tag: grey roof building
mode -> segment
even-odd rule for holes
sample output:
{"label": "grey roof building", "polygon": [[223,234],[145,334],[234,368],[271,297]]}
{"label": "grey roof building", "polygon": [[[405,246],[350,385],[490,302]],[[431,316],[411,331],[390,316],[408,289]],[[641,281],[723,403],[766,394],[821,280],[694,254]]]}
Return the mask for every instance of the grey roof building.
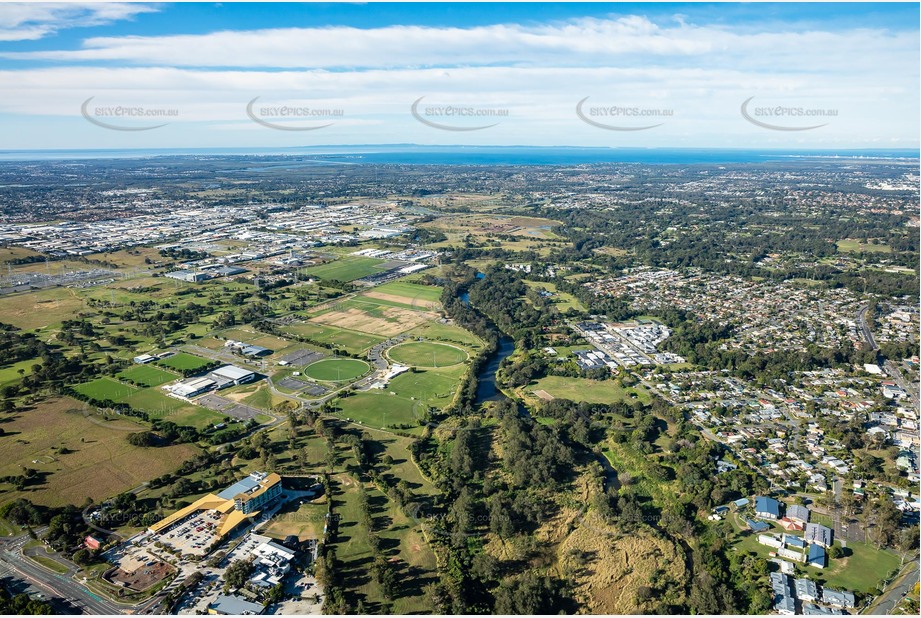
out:
{"label": "grey roof building", "polygon": [[818,599],[819,597],[818,589],[815,583],[811,580],[803,578],[795,579],[795,585],[796,597],[801,601],[813,601]]}
{"label": "grey roof building", "polygon": [[225,615],[258,615],[263,611],[264,607],[262,604],[251,602],[241,597],[233,595],[222,595],[217,597],[214,603],[209,606],[209,613]]}
{"label": "grey roof building", "polygon": [[802,505],[794,504],[786,507],[786,517],[792,520],[798,521],[805,524],[809,521],[810,512],[808,508]]}
{"label": "grey roof building", "polygon": [[845,615],[842,610],[835,608],[830,608],[817,605],[810,603],[804,603],[802,607],[803,611],[803,615],[815,615],[819,616],[828,615]]}
{"label": "grey roof building", "polygon": [[826,548],[830,547],[833,542],[833,532],[829,527],[814,523],[808,523],[805,529],[805,533],[804,537],[806,541],[820,546]]}
{"label": "grey roof building", "polygon": [[852,608],[855,606],[855,598],[852,593],[845,591],[838,591],[831,589],[823,588],[822,596],[822,600],[825,604],[832,605],[837,607]]}

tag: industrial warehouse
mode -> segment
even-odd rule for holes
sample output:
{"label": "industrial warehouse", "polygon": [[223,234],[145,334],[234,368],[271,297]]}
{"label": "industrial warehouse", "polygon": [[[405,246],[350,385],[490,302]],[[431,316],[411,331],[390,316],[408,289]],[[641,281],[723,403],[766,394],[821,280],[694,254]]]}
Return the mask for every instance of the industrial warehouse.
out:
{"label": "industrial warehouse", "polygon": [[250,370],[231,365],[227,365],[212,371],[205,376],[189,378],[165,387],[170,395],[185,399],[192,398],[212,390],[218,390],[250,382],[256,379],[257,374]]}

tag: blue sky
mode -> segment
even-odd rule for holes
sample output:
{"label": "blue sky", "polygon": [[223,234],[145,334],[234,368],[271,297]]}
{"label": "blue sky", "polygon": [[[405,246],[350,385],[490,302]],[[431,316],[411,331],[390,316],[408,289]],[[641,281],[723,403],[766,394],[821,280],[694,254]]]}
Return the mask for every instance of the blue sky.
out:
{"label": "blue sky", "polygon": [[918,148],[919,125],[919,7],[916,3],[878,4],[551,3],[547,4],[292,4],[201,3],[17,4],[0,4],[0,73],[5,95],[0,102],[0,128],[6,149],[80,148],[265,147],[382,143],[750,148]]}

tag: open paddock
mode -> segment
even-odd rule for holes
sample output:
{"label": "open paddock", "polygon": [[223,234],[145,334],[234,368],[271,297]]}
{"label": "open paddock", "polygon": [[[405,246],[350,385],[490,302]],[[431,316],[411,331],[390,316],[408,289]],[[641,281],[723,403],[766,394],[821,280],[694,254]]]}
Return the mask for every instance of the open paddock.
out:
{"label": "open paddock", "polygon": [[381,272],[384,260],[358,256],[346,256],[325,264],[305,269],[306,274],[322,279],[348,282]]}
{"label": "open paddock", "polygon": [[437,314],[396,307],[367,306],[359,308],[353,305],[331,310],[311,318],[311,321],[325,325],[357,331],[385,337],[395,336],[420,325],[427,321],[437,319]]}
{"label": "open paddock", "polygon": [[25,293],[0,296],[0,313],[3,322],[27,330],[49,327],[54,328],[60,325],[63,320],[72,319],[80,312],[88,310],[84,301],[69,289],[63,288],[51,288],[43,290]]}
{"label": "open paddock", "polygon": [[176,469],[181,463],[199,452],[199,448],[189,444],[152,448],[141,448],[130,445],[125,437],[130,433],[146,430],[148,424],[131,419],[112,415],[110,420],[85,408],[84,403],[65,397],[46,401],[11,415],[4,415],[3,434],[0,438],[0,476],[19,475],[25,466],[37,470],[37,480],[20,492],[8,484],[0,485],[0,503],[20,496],[46,506],[81,505],[88,496],[98,502]]}
{"label": "open paddock", "polygon": [[295,323],[285,326],[282,330],[297,335],[308,338],[319,343],[337,345],[350,353],[357,354],[362,352],[385,340],[385,337],[324,325],[312,321]]}

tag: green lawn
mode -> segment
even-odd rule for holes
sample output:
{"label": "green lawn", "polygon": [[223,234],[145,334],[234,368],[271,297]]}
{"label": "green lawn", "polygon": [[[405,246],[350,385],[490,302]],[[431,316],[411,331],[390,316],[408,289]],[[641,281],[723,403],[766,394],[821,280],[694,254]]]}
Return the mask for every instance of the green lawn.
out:
{"label": "green lawn", "polygon": [[100,401],[109,400],[115,402],[121,402],[138,392],[138,388],[125,384],[121,383],[108,377],[104,377],[73,386],[74,390],[79,393],[86,396]]}
{"label": "green lawn", "polygon": [[183,352],[180,352],[161,360],[157,361],[157,364],[180,371],[185,370],[195,370],[204,367],[212,361]]}
{"label": "green lawn", "polygon": [[439,322],[428,322],[407,332],[407,335],[411,337],[421,337],[432,340],[438,340],[463,345],[473,349],[481,348],[482,343],[477,337],[468,331],[460,327],[449,324],[443,324]]}
{"label": "green lawn", "polygon": [[127,380],[139,385],[150,387],[154,387],[178,379],[178,376],[152,365],[135,365],[119,373],[116,377]]}
{"label": "green lawn", "polygon": [[398,396],[414,400],[422,401],[431,406],[440,408],[448,404],[452,399],[460,378],[464,371],[464,367],[456,366],[448,370],[423,370],[416,372],[405,372],[392,379],[385,390],[387,392],[394,392]]}
{"label": "green lawn", "polygon": [[340,416],[362,424],[377,428],[383,428],[395,425],[417,425],[424,404],[410,400],[409,398],[391,395],[387,392],[378,391],[374,392],[361,392],[339,400],[339,405],[342,409]]}
{"label": "green lawn", "polygon": [[327,381],[348,381],[357,378],[366,373],[370,370],[370,365],[363,361],[355,359],[345,358],[326,358],[315,362],[307,366],[304,370],[304,375],[316,380]]}
{"label": "green lawn", "polygon": [[348,256],[329,263],[305,269],[306,274],[322,279],[348,282],[380,272],[382,270],[377,267],[385,262],[382,260],[359,256]]}
{"label": "green lawn", "polygon": [[158,419],[171,422],[183,426],[190,426],[201,429],[220,420],[222,416],[215,412],[193,404],[167,396],[155,389],[149,388],[140,391],[122,400],[136,409],[146,411],[151,420]]}
{"label": "green lawn", "polygon": [[574,378],[555,376],[547,376],[526,387],[526,391],[543,390],[558,398],[568,399],[577,402],[602,403],[611,403],[623,400],[631,401],[634,397],[646,403],[650,402],[650,394],[641,386],[624,388],[619,386],[615,380],[592,380],[584,378]]}
{"label": "green lawn", "polygon": [[425,367],[445,367],[459,364],[465,361],[468,357],[465,351],[456,347],[441,343],[424,341],[426,342],[410,342],[400,344],[390,349],[387,353],[390,358],[396,362],[410,366]]}
{"label": "green lawn", "polygon": [[35,556],[30,556],[29,559],[52,571],[62,574],[66,574],[68,571],[67,567],[55,560],[44,556],[37,555]]}
{"label": "green lawn", "polygon": [[815,575],[815,579],[824,579],[826,585],[832,588],[866,593],[876,586],[889,575],[899,567],[899,558],[893,553],[886,550],[877,550],[874,545],[847,541],[846,557],[839,559],[830,559],[827,567]]}
{"label": "green lawn", "polygon": [[40,359],[28,359],[0,368],[0,388],[10,384],[18,383],[22,377],[19,373],[20,368],[25,373],[22,375],[30,375],[32,365],[41,363]]}

